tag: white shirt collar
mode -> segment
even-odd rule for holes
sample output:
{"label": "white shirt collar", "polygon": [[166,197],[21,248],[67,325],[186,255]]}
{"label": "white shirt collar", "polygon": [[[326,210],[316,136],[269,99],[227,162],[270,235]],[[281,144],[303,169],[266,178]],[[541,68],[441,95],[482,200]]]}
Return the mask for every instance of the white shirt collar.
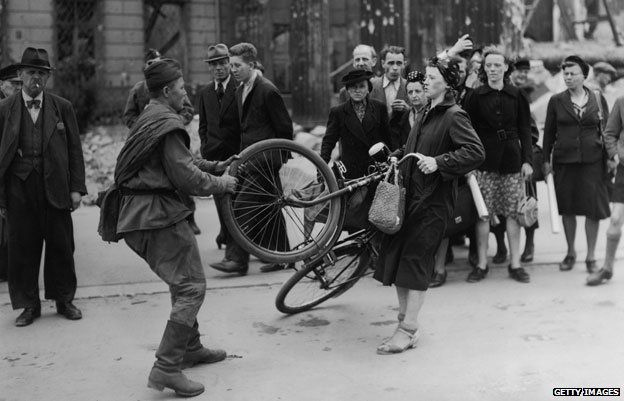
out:
{"label": "white shirt collar", "polygon": [[[227,75],[229,76],[221,83],[223,85],[224,89],[227,87],[231,77],[231,75]],[[215,90],[218,90],[218,87],[220,83],[216,79],[215,81]]]}
{"label": "white shirt collar", "polygon": [[26,102],[32,100],[40,100],[42,106],[43,100],[43,91],[38,94],[35,98],[30,97],[23,89],[22,91],[22,95],[24,102]]}
{"label": "white shirt collar", "polygon": [[393,83],[394,86],[397,92],[400,86],[401,79],[400,77],[396,80],[393,82],[389,80],[385,74],[384,73],[382,81],[382,85],[384,89],[391,83]]}

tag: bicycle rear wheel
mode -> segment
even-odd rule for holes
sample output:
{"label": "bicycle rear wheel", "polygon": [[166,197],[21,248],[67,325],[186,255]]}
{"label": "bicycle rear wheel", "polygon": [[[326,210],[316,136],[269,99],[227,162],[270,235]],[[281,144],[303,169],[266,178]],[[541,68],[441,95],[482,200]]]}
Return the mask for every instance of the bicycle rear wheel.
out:
{"label": "bicycle rear wheel", "polygon": [[[299,200],[310,201],[338,190],[338,184],[329,166],[314,152],[290,140],[280,139],[272,139],[259,142],[242,151],[239,159],[231,165],[230,173],[240,181],[236,194],[224,196],[224,220],[234,239],[245,250],[263,260],[278,263],[286,263],[300,261],[322,254],[333,245],[339,235],[342,218],[343,202],[340,196],[333,197],[320,204],[308,207],[295,206],[289,199],[295,198]],[[317,177],[321,177],[324,184],[317,184]]]}
{"label": "bicycle rear wheel", "polygon": [[276,307],[281,313],[292,314],[299,313],[310,309],[331,298],[340,295],[350,288],[360,279],[367,268],[370,257],[370,253],[367,242],[353,241],[336,246],[330,253],[328,258],[320,258],[298,271],[284,283],[276,298]]}

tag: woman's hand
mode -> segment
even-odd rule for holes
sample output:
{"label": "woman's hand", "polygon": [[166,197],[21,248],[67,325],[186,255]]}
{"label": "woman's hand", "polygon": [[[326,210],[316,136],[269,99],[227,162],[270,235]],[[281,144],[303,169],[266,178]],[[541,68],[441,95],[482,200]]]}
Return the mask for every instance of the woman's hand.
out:
{"label": "woman's hand", "polygon": [[239,155],[234,155],[230,157],[227,160],[218,162],[217,163],[215,167],[215,172],[220,173],[225,171],[230,165],[234,160],[238,160],[240,158]]}
{"label": "woman's hand", "polygon": [[418,168],[425,174],[429,174],[433,173],[438,170],[438,166],[436,160],[432,157],[421,155],[419,155],[419,159],[417,163]]}
{"label": "woman's hand", "polygon": [[528,163],[523,163],[521,170],[522,176],[525,181],[529,181],[531,178],[533,173],[533,169],[531,165]]}

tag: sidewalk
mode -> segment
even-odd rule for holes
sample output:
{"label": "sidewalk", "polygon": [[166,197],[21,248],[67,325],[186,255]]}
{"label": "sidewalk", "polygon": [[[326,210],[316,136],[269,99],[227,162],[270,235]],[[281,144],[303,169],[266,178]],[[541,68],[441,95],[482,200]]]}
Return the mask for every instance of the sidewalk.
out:
{"label": "sidewalk", "polygon": [[[461,259],[452,266],[446,286],[429,291],[421,316],[423,334],[417,348],[400,355],[376,356],[375,347],[394,330],[397,311],[394,291],[366,277],[345,294],[301,315],[284,316],[274,308],[274,296],[291,272],[260,274],[255,261],[247,277],[226,277],[207,267],[209,290],[198,318],[204,344],[224,347],[231,357],[219,364],[189,369],[188,376],[205,384],[207,391],[196,400],[253,401],[276,400],[316,401],[369,400],[552,400],[552,387],[624,387],[624,343],[620,340],[624,327],[624,281],[617,272],[624,263],[618,262],[613,281],[604,286],[595,288],[584,286],[584,237],[579,229],[579,263],[572,272],[560,273],[555,265],[565,252],[565,239],[549,234],[549,221],[540,215],[542,227],[537,231],[535,264],[528,267],[532,283],[518,284],[507,277],[506,266],[497,266],[482,283],[466,284],[467,264]],[[170,309],[167,289],[124,244],[109,245],[99,241],[95,229],[98,209],[84,208],[75,213],[79,289],[77,303],[85,317],[72,323],[55,314],[53,302],[43,302],[43,316],[25,329],[12,325],[17,312],[11,311],[4,283],[0,290],[0,400],[151,400],[174,399],[172,392],[159,393],[146,387],[147,376]],[[211,200],[198,202],[198,222],[204,232],[199,238],[204,264],[223,257],[214,245],[216,215]],[[597,258],[602,256],[606,223],[602,223]]]}

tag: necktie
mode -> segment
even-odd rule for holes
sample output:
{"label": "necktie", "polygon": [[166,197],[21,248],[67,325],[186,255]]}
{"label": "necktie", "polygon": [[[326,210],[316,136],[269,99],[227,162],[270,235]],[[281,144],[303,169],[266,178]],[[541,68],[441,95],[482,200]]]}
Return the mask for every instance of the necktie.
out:
{"label": "necktie", "polygon": [[222,84],[220,83],[218,83],[217,88],[217,98],[219,102],[220,104],[224,96],[224,89]]}
{"label": "necktie", "polygon": [[35,109],[39,109],[41,104],[41,101],[37,99],[32,99],[34,100],[28,100],[26,103],[28,109],[35,108]]}

